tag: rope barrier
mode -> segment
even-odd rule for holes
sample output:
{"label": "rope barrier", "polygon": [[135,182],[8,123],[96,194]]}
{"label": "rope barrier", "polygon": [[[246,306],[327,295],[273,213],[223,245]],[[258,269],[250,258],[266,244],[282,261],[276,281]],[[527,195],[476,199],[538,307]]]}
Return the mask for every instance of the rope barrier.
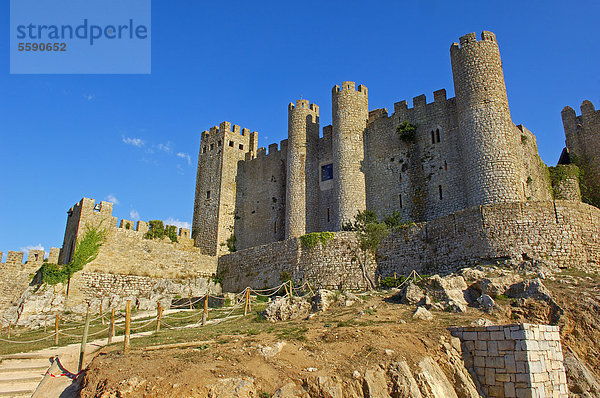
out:
{"label": "rope barrier", "polygon": [[52,333],[52,334],[39,339],[28,341],[9,340],[0,338],[0,341],[4,342],[20,344],[28,344],[37,342],[51,338],[55,336],[55,333]]}

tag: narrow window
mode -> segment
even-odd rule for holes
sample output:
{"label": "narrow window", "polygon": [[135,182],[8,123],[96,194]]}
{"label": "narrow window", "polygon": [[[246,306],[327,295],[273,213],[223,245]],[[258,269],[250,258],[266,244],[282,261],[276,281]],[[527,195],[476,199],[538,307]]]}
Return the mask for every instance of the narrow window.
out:
{"label": "narrow window", "polygon": [[432,129],[431,134],[432,145],[433,144],[435,144],[435,133]]}
{"label": "narrow window", "polygon": [[234,147],[234,142],[230,140],[229,143],[229,145],[230,147]]}
{"label": "narrow window", "polygon": [[402,174],[400,174],[399,178],[399,182],[402,183]]}
{"label": "narrow window", "polygon": [[440,185],[438,186],[439,194],[439,199],[442,200],[443,198],[442,186]]}
{"label": "narrow window", "polygon": [[333,179],[333,164],[329,164],[321,166],[321,181],[324,181]]}
{"label": "narrow window", "polygon": [[400,208],[403,208],[402,196],[400,193],[399,198],[399,204]]}
{"label": "narrow window", "polygon": [[448,162],[444,161],[444,170],[447,171],[448,167],[447,168],[447,163]]}
{"label": "narrow window", "polygon": [[440,130],[438,129],[436,129],[436,142],[439,143],[440,141]]}
{"label": "narrow window", "polygon": [[210,150],[214,150],[214,143],[211,143],[210,146]]}
{"label": "narrow window", "polygon": [[330,210],[331,209],[327,208],[327,221],[329,224],[330,220]]}
{"label": "narrow window", "polygon": [[206,147],[203,147],[203,148],[202,152],[205,153],[206,153]]}
{"label": "narrow window", "polygon": [[275,221],[274,226],[274,232],[276,235],[277,231],[277,224]]}
{"label": "narrow window", "polygon": [[211,195],[211,191],[209,189],[206,193],[206,199],[210,199]]}
{"label": "narrow window", "polygon": [[217,144],[219,147],[222,145],[222,141],[220,139]]}
{"label": "narrow window", "polygon": [[239,144],[239,149],[241,150],[245,149],[244,148],[243,144]]}

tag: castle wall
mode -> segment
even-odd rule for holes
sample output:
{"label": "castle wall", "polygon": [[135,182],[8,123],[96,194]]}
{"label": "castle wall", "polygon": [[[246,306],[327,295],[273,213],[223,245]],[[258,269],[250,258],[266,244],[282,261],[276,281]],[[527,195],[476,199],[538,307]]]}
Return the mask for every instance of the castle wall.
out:
{"label": "castle wall", "polygon": [[[224,291],[241,291],[248,286],[258,289],[277,286],[288,277],[292,277],[296,284],[310,283],[312,288],[347,289],[363,290],[367,286],[363,278],[362,273],[356,259],[357,238],[353,232],[338,232],[323,248],[320,244],[311,249],[303,248],[298,238],[293,238],[260,246],[256,246],[220,257],[219,262],[218,275],[223,277],[222,287]],[[374,277],[375,267],[372,263],[368,270],[370,277]]]}
{"label": "castle wall", "polygon": [[333,164],[333,156],[332,125],[323,127],[323,136],[319,138],[317,146],[318,156],[313,166],[318,175],[318,193],[319,197],[318,204],[318,210],[313,213],[311,217],[318,222],[318,226],[316,230],[310,232],[323,231],[334,231],[337,218],[337,209],[335,205],[333,183],[333,179],[323,180],[322,167],[328,165]]}
{"label": "castle wall", "polygon": [[[388,118],[387,111],[379,112],[373,111],[366,132],[366,156],[367,208],[376,211],[380,217],[399,211],[405,220],[421,221],[438,217],[466,207],[460,153],[458,147],[455,99],[446,99],[445,89],[434,92],[434,102],[427,104],[425,95],[413,98],[413,108],[408,108],[405,101],[395,104],[395,113]],[[413,142],[403,141],[397,132],[397,126],[405,120],[417,126],[416,136]]]}
{"label": "castle wall", "polygon": [[240,163],[237,181],[237,189],[234,231],[236,239],[235,244],[237,250],[285,239],[285,231],[286,170],[287,147],[284,140],[279,151],[276,144],[270,145],[268,155],[263,147],[259,149],[257,157]]}
{"label": "castle wall", "polygon": [[516,147],[517,159],[519,159],[521,172],[520,179],[525,200],[532,201],[553,201],[552,192],[550,188],[550,182],[548,170],[546,166],[538,155],[537,141],[535,135],[524,126],[520,125],[515,127],[515,132],[519,137],[518,141],[520,144]]}
{"label": "castle wall", "polygon": [[176,244],[166,238],[161,241],[142,238],[146,232],[122,228],[115,228],[109,231],[106,242],[100,247],[98,257],[84,267],[84,272],[95,272],[145,276],[163,278],[185,278],[195,275],[200,272],[209,275],[215,272],[217,263],[216,257],[203,254],[202,250],[193,246],[193,240],[180,235]]}
{"label": "castle wall", "polygon": [[[521,202],[478,206],[457,212],[390,234],[378,251],[377,264],[368,272],[383,277],[408,274],[414,269],[424,274],[449,273],[462,267],[477,264],[483,261],[504,258],[520,258],[524,253],[533,258],[545,260],[561,266],[596,270],[600,263],[600,210],[587,204],[565,201],[550,202]],[[256,247],[219,257],[218,273],[223,275],[223,290],[228,291],[239,291],[248,286],[256,288],[272,287],[278,284],[282,272],[290,273],[298,284],[308,281],[315,287],[344,287],[350,289],[360,289],[364,287],[361,271],[355,261],[356,237],[350,232],[339,232],[324,248],[319,246],[312,252],[302,250],[298,239],[292,239]]]}

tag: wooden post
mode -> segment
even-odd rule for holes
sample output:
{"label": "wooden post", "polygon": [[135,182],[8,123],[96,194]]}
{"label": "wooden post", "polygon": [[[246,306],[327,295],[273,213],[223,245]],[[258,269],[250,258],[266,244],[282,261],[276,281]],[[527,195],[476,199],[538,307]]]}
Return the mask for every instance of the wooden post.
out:
{"label": "wooden post", "polygon": [[82,369],[83,363],[87,341],[90,319],[90,305],[88,304],[87,312],[86,313],[85,324],[82,339],[80,350],[79,362],[78,369],[79,373]]}
{"label": "wooden post", "polygon": [[191,292],[190,292],[188,297],[189,299],[189,307],[190,311],[192,309],[192,305]]}
{"label": "wooden post", "polygon": [[9,322],[8,327],[8,334],[7,338],[10,339],[11,326],[12,322]]}
{"label": "wooden post", "polygon": [[59,315],[57,312],[55,319],[55,345],[58,345],[59,341],[59,337],[58,339],[59,333]]}
{"label": "wooden post", "polygon": [[47,315],[44,320],[44,334],[48,333],[47,332]]}
{"label": "wooden post", "polygon": [[315,295],[313,290],[312,287],[311,287],[309,282],[306,283],[310,291],[312,296],[314,296]]}
{"label": "wooden post", "polygon": [[102,301],[100,304],[100,316],[102,325],[106,324],[105,323],[103,316],[103,310]]}
{"label": "wooden post", "polygon": [[246,289],[245,300],[244,315],[245,317],[248,313],[249,305],[249,301],[250,289],[249,287]]}
{"label": "wooden post", "polygon": [[394,280],[397,280],[397,274],[398,273],[394,272]]}
{"label": "wooden post", "polygon": [[290,294],[288,290],[287,282],[286,281],[283,285],[286,293],[286,297],[287,296]]}
{"label": "wooden post", "polygon": [[115,312],[114,307],[111,311],[111,317],[110,324],[108,332],[108,339],[107,344],[111,344],[112,342],[112,338],[114,337],[115,331],[115,320],[114,316]]}
{"label": "wooden post", "polygon": [[289,288],[290,298],[293,298],[293,284],[292,280],[289,280]]}
{"label": "wooden post", "polygon": [[162,314],[162,310],[161,303],[162,302],[158,301],[157,306],[157,314],[156,329],[156,333],[158,333],[160,329],[160,325]]}
{"label": "wooden post", "polygon": [[124,338],[124,352],[128,352],[128,351],[130,347],[130,333],[131,311],[131,300],[127,300],[126,307],[125,331]]}
{"label": "wooden post", "polygon": [[380,288],[381,286],[381,275],[379,275],[378,280],[378,284]]}
{"label": "wooden post", "polygon": [[207,320],[208,312],[208,306],[209,296],[208,291],[205,297],[203,314],[202,319],[202,325],[205,325]]}

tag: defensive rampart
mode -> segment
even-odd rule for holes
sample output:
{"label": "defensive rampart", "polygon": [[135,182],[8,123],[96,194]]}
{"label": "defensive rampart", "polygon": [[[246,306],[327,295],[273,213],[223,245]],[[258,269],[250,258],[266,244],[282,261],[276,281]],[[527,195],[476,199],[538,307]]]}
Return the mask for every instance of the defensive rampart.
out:
{"label": "defensive rampart", "polygon": [[[496,259],[509,258],[521,259],[523,255],[548,261],[560,266],[584,269],[597,268],[600,262],[600,210],[587,204],[565,201],[550,202],[521,202],[472,207],[425,223],[419,223],[409,228],[392,233],[383,243],[378,252],[377,262],[370,265],[365,269],[367,276],[374,278],[407,274],[414,269],[422,273],[449,273],[462,267]],[[275,286],[288,277],[292,277],[296,283],[310,282],[314,287],[361,289],[365,287],[363,273],[356,259],[357,240],[353,233],[340,232],[324,246],[320,244],[311,249],[302,248],[298,238],[255,247],[219,257],[218,273],[223,279],[223,290],[228,291],[238,291],[248,286],[259,288]]]}

